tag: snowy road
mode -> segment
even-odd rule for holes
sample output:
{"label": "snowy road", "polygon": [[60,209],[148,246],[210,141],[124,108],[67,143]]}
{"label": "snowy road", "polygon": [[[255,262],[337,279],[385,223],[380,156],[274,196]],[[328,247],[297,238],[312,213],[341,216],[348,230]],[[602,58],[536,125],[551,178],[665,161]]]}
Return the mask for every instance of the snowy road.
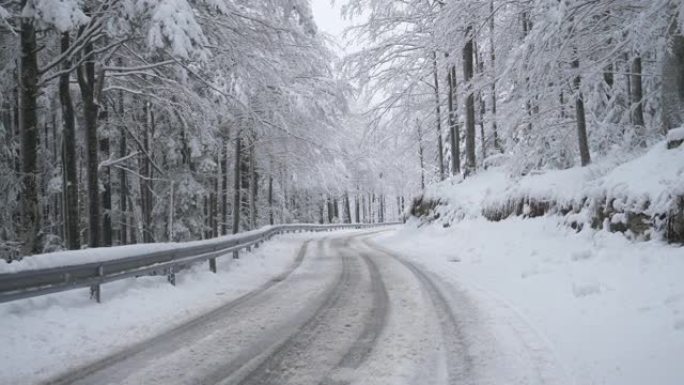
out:
{"label": "snowy road", "polygon": [[462,322],[454,308],[460,306],[462,315],[467,306],[454,303],[453,291],[443,287],[444,283],[414,265],[377,248],[365,240],[369,233],[326,238],[305,243],[290,270],[255,290],[209,313],[150,340],[142,342],[117,354],[53,380],[52,384],[384,384],[465,384],[477,382],[472,371],[473,361],[461,330],[470,322]]}

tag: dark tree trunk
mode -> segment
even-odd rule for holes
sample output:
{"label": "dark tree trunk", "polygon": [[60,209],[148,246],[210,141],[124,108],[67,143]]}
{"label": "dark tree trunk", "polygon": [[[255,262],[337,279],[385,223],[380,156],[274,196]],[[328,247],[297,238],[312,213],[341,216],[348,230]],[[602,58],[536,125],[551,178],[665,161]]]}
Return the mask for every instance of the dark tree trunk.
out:
{"label": "dark tree trunk", "polygon": [[[110,167],[105,167],[103,171],[103,180],[104,190],[102,194],[103,212],[102,234],[103,242],[103,246],[112,246],[112,228],[111,211],[112,207],[111,190],[111,172]],[[100,141],[100,149],[104,157],[108,158],[110,154],[110,142],[108,138],[105,138]]]}
{"label": "dark tree trunk", "polygon": [[490,57],[492,73],[491,86],[491,93],[492,131],[494,142],[494,147],[498,152],[503,153],[504,151],[498,135],[497,118],[497,105],[496,82],[496,58],[494,44],[495,18],[494,15],[495,12],[494,7],[494,0],[490,0]]}
{"label": "dark tree trunk", "polygon": [[357,193],[355,196],[355,209],[354,207],[355,218],[354,223],[360,223],[360,210],[359,203],[360,205],[359,198],[359,189],[357,185]]}
{"label": "dark tree trunk", "polygon": [[218,175],[214,175],[211,179],[212,189],[210,204],[211,234],[212,237],[216,237],[219,235],[218,216],[218,206],[219,188]]}
{"label": "dark tree trunk", "polygon": [[150,133],[154,124],[150,109],[149,103],[145,101],[143,104],[143,143],[142,141],[144,155],[141,161],[141,171],[140,190],[143,227],[143,243],[153,242],[152,223],[152,204],[151,197],[152,181],[151,183],[152,173],[151,168]]}
{"label": "dark tree trunk", "polygon": [[[130,243],[133,244],[137,244],[138,242],[138,236],[137,229],[139,228],[139,224],[137,222],[135,215],[129,215],[130,223],[128,227],[129,227],[130,231]],[[129,193],[128,198],[128,206],[132,208],[135,208],[134,203],[132,198]]]}
{"label": "dark tree trunk", "polygon": [[476,167],[475,148],[475,112],[473,87],[471,83],[474,74],[473,61],[473,40],[471,35],[472,31],[472,27],[468,26],[466,33],[466,43],[463,49],[464,75],[466,90],[465,110],[466,114],[466,174],[468,175],[474,172]]}
{"label": "dark tree trunk", "polygon": [[205,194],[202,198],[202,202],[203,224],[203,229],[201,239],[206,239],[210,238],[210,234],[211,222],[209,211],[209,199]]}
{"label": "dark tree trunk", "polygon": [[150,221],[147,220],[152,217],[149,213],[151,208],[148,207],[147,192],[150,188],[149,186],[150,164],[149,155],[150,157],[149,118],[149,106],[147,102],[143,102],[143,143],[142,141],[144,155],[140,161],[140,173],[141,177],[140,182],[140,207],[142,212],[143,230],[143,242],[147,243],[151,239],[150,234]]}
{"label": "dark tree trunk", "polygon": [[[525,81],[526,95],[525,106],[529,121],[528,120],[527,128],[529,134],[532,130],[532,106],[531,99],[529,93],[529,77],[526,77]],[[526,38],[531,30],[531,23],[529,20],[529,15],[527,12],[523,12],[522,17],[523,37]]]}
{"label": "dark tree trunk", "polygon": [[334,210],[332,201],[328,196],[327,201],[327,207],[328,219],[328,223],[333,223],[334,217]]}
{"label": "dark tree trunk", "polygon": [[232,220],[232,234],[238,234],[240,226],[241,196],[241,165],[242,161],[241,156],[241,150],[242,152],[240,134],[238,131],[235,141],[235,154],[234,177],[233,207]]}
{"label": "dark tree trunk", "polygon": [[632,61],[631,71],[632,75],[631,87],[632,111],[632,121],[637,129],[636,133],[638,142],[641,147],[646,147],[646,142],[644,137],[645,133],[645,128],[643,108],[642,74],[642,62],[641,57],[637,55]]}
{"label": "dark tree trunk", "polygon": [[256,144],[256,139],[252,138],[250,145],[249,156],[249,209],[250,229],[257,229],[257,208],[258,180],[256,170],[256,163],[254,147]]}
{"label": "dark tree trunk", "polygon": [[269,223],[270,225],[274,225],[274,217],[273,196],[273,176],[269,174],[268,187],[268,196],[269,218]]}
{"label": "dark tree trunk", "polygon": [[581,91],[581,76],[579,73],[579,60],[577,57],[572,63],[572,67],[576,72],[573,82],[575,94],[575,102],[576,106],[575,110],[576,114],[578,140],[581,162],[581,166],[586,166],[591,162],[588,144],[587,132],[586,128],[585,113],[583,97]]}
{"label": "dark tree trunk", "polygon": [[344,213],[343,211],[344,217],[344,223],[351,223],[351,210],[349,196],[348,192],[345,192],[343,199],[343,205]]}
{"label": "dark tree trunk", "polygon": [[89,57],[84,63],[77,68],[78,81],[81,92],[84,116],[85,130],[86,162],[87,192],[88,190],[88,243],[89,247],[98,247],[100,244],[100,203],[98,167],[98,139],[97,128],[98,106],[95,97],[95,65],[92,53],[93,50],[92,43],[86,43],[82,54]]}
{"label": "dark tree trunk", "polygon": [[417,126],[418,142],[418,151],[420,166],[420,181],[421,191],[425,191],[425,175],[424,158],[424,154],[423,141],[422,130],[418,119],[416,122]]}
{"label": "dark tree trunk", "polygon": [[383,223],[384,221],[384,214],[385,210],[384,203],[384,196],[385,195],[381,194],[378,197],[378,207],[379,205],[378,212],[378,223]]}
{"label": "dark tree trunk", "polygon": [[[120,225],[120,244],[125,246],[128,242],[128,225],[127,227],[128,221],[127,205],[128,197],[128,184],[126,170],[122,169],[119,172],[119,177],[120,191],[119,202],[121,214]],[[127,144],[126,131],[122,124],[119,130],[120,141],[119,142],[119,155],[122,159],[127,154]],[[119,91],[119,119],[123,119],[124,109],[123,91]]]}
{"label": "dark tree trunk", "polygon": [[241,224],[246,230],[251,230],[251,226],[250,199],[251,199],[250,188],[251,173],[250,162],[251,153],[250,149],[251,143],[249,136],[244,142],[242,141],[241,151],[240,180],[241,198],[239,207],[241,211]]}
{"label": "dark tree trunk", "polygon": [[[38,86],[38,73],[36,31],[31,18],[22,18],[20,35],[21,45],[20,76],[20,93],[19,122],[21,137],[21,171],[23,175],[22,180],[21,207],[21,228],[22,252],[26,255],[41,252],[41,243],[39,238],[40,228],[40,207],[38,187],[38,166],[37,162],[38,142],[38,127],[37,108]],[[22,8],[27,5],[25,0],[22,3]]]}
{"label": "dark tree trunk", "polygon": [[[64,73],[60,76],[59,83],[59,87],[60,101],[62,109],[63,131],[63,164],[64,170],[63,175],[65,188],[63,193],[64,205],[64,223],[65,245],[69,250],[75,250],[80,249],[79,216],[78,182],[75,122],[74,110],[69,87],[70,79],[70,73]],[[69,49],[70,37],[68,32],[64,32],[61,37],[61,47],[62,53]],[[69,60],[63,64],[63,69],[70,68],[71,64]]]}
{"label": "dark tree trunk", "polygon": [[324,222],[324,210],[325,210],[324,206],[324,202],[319,202],[318,206],[319,214],[318,222],[319,224],[323,224]]}
{"label": "dark tree trunk", "polygon": [[[481,143],[481,149],[482,161],[484,162],[487,156],[486,145],[487,142],[485,134],[484,124],[486,105],[486,103],[481,89],[478,89],[479,111],[479,120]],[[480,76],[484,75],[484,62],[478,52],[479,52],[476,42],[474,42],[474,55],[476,67],[477,71]]]}
{"label": "dark tree trunk", "polygon": [[[450,138],[452,169],[452,175],[456,175],[460,173],[460,131],[457,112],[457,93],[456,70],[455,65],[451,65],[448,70],[448,84],[449,88],[448,99],[449,116]],[[423,176],[421,176],[421,188],[424,188],[424,183]],[[421,170],[422,168],[422,158],[421,160]]]}
{"label": "dark tree trunk", "polygon": [[224,140],[222,143],[221,149],[222,159],[221,163],[222,167],[222,178],[221,191],[221,235],[226,235],[228,232],[228,170],[229,163],[228,160],[228,149]]}
{"label": "dark tree trunk", "polygon": [[436,123],[438,146],[438,161],[440,180],[445,180],[445,174],[443,156],[443,144],[441,130],[441,107],[439,93],[439,87],[438,68],[437,57],[436,52],[433,51],[433,67],[434,87],[435,103]]}
{"label": "dark tree trunk", "polygon": [[368,217],[367,210],[366,199],[365,195],[361,195],[361,200],[362,218],[362,222],[364,223],[368,223]]}
{"label": "dark tree trunk", "polygon": [[661,91],[663,131],[666,132],[672,129],[684,125],[684,36],[682,32],[676,30],[676,22],[673,20],[670,30],[669,45],[670,49],[665,52],[662,68],[662,89]]}

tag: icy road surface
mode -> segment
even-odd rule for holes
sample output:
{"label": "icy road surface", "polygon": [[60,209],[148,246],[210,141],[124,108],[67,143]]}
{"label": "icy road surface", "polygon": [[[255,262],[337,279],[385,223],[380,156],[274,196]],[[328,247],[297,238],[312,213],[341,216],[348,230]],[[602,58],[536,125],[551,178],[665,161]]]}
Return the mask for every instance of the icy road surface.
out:
{"label": "icy road surface", "polygon": [[[70,372],[49,382],[53,384],[377,384],[451,384],[512,383],[558,383],[559,378],[541,370],[538,361],[516,366],[515,375],[500,377],[491,373],[506,374],[506,367],[492,367],[497,361],[478,362],[482,349],[496,351],[495,346],[470,346],[471,334],[479,333],[476,312],[456,289],[418,267],[376,246],[368,240],[371,234],[357,234],[307,241],[289,270],[255,290],[213,311],[154,338],[87,366]],[[537,356],[527,352],[521,343],[518,360]],[[478,339],[493,345],[497,341]]]}

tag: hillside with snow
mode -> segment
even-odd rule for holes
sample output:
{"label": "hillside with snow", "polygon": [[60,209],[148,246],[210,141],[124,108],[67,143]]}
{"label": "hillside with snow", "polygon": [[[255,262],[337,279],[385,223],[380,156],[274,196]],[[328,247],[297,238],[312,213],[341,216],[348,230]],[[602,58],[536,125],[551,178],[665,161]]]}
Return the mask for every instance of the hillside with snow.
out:
{"label": "hillside with snow", "polygon": [[533,217],[548,215],[558,216],[560,221],[578,230],[585,226],[624,233],[628,238],[647,240],[653,237],[678,242],[684,241],[684,146],[668,150],[666,142],[662,141],[628,161],[618,158],[607,159],[585,167],[577,167],[564,170],[539,170],[523,176],[516,175],[504,166],[492,167],[467,179],[457,178],[430,186],[414,205],[411,213],[421,222],[435,222],[448,227],[459,220],[483,217],[493,221],[498,221],[512,216]]}

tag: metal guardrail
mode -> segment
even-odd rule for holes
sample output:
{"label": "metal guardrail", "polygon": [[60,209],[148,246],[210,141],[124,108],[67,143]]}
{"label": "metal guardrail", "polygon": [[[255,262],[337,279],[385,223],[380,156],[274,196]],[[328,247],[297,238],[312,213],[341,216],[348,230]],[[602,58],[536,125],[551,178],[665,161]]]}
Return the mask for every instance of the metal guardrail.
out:
{"label": "metal guardrail", "polygon": [[216,273],[216,258],[230,254],[236,259],[240,250],[258,246],[275,235],[286,233],[309,231],[328,231],[340,229],[358,229],[392,225],[399,223],[385,223],[381,224],[352,224],[318,225],[303,224],[279,225],[242,235],[238,234],[223,241],[217,241],[204,244],[185,246],[181,244],[175,249],[143,253],[122,258],[83,264],[0,274],[0,303],[80,288],[91,287],[91,297],[99,303],[101,299],[101,284],[126,278],[150,275],[166,275],[169,282],[175,286],[175,274],[182,268],[195,263],[209,261],[209,267],[212,272]]}

